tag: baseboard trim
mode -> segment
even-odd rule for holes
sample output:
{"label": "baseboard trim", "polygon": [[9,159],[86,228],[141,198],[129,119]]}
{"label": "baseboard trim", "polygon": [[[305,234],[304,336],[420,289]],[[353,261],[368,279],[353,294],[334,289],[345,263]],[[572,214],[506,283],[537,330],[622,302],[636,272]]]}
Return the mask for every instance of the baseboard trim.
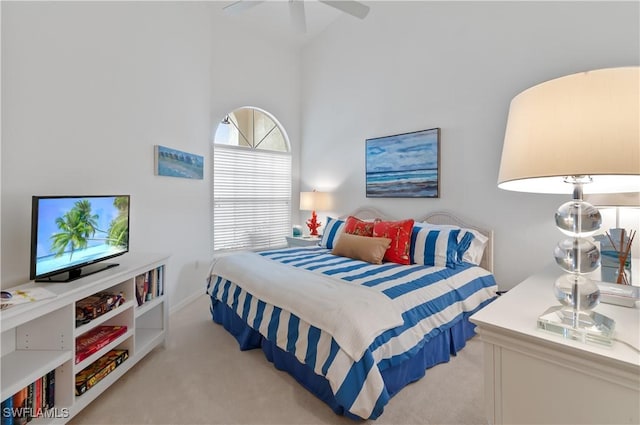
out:
{"label": "baseboard trim", "polygon": [[197,299],[202,296],[206,296],[206,294],[204,293],[199,292],[191,295],[187,297],[177,304],[175,305],[171,305],[169,312],[170,316],[179,311],[196,300]]}

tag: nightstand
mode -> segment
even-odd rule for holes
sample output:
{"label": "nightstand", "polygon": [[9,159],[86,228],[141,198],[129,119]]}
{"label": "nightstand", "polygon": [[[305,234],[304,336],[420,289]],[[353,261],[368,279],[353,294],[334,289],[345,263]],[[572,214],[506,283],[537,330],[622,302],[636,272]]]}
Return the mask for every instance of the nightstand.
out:
{"label": "nightstand", "polygon": [[611,347],[581,343],[538,329],[536,325],[538,316],[548,308],[559,304],[553,293],[553,282],[563,271],[553,263],[542,272],[527,279],[472,316],[470,320],[477,325],[476,330],[484,344],[485,404],[488,422],[493,424],[538,423],[573,424],[640,423],[640,309],[600,303],[595,310],[615,320],[615,340]]}
{"label": "nightstand", "polygon": [[287,236],[286,239],[289,247],[298,247],[313,246],[318,245],[321,239],[320,237],[303,236],[299,237]]}

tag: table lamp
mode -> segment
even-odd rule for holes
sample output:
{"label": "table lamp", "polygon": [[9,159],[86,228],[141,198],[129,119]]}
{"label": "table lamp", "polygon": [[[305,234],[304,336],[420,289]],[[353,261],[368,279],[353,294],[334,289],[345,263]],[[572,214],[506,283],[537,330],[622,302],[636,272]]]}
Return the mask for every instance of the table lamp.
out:
{"label": "table lamp", "polygon": [[538,327],[561,335],[566,338],[611,345],[615,324],[613,320],[592,310],[599,302],[600,293],[597,285],[584,275],[598,269],[601,256],[597,247],[588,237],[597,231],[602,220],[599,210],[583,200],[584,193],[620,193],[637,191],[640,186],[640,67],[622,67],[596,70],[574,74],[541,83],[522,92],[511,101],[504,141],[497,187],[507,190],[537,193],[572,194],[572,200],[561,205],[555,215],[556,226],[569,237],[559,242],[554,251],[554,258],[558,265],[568,273],[557,279],[554,286],[555,294],[561,305],[550,308],[538,318]]}
{"label": "table lamp", "polygon": [[305,211],[312,211],[311,217],[306,223],[310,231],[310,236],[319,236],[318,229],[322,224],[317,219],[316,211],[328,210],[330,206],[330,201],[329,194],[325,192],[318,192],[314,190],[310,192],[300,192],[300,210]]}

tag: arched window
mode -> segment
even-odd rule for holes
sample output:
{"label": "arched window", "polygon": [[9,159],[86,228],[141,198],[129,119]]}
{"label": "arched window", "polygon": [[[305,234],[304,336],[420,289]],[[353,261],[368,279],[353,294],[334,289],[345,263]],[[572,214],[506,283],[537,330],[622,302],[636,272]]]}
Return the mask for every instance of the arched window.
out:
{"label": "arched window", "polygon": [[213,162],[213,251],[239,249],[262,249],[286,245],[285,237],[291,232],[291,154],[286,133],[273,116],[262,110],[251,107],[242,107],[228,114],[218,126],[214,137]]}

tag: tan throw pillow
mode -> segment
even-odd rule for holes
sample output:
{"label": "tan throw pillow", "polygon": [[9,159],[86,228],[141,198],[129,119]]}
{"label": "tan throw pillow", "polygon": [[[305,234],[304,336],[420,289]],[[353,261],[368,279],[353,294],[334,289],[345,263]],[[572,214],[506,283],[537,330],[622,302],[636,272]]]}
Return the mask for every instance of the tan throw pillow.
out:
{"label": "tan throw pillow", "polygon": [[390,245],[392,239],[380,237],[371,237],[355,235],[343,233],[336,243],[331,254],[351,258],[368,262],[374,264],[381,264],[385,253]]}

